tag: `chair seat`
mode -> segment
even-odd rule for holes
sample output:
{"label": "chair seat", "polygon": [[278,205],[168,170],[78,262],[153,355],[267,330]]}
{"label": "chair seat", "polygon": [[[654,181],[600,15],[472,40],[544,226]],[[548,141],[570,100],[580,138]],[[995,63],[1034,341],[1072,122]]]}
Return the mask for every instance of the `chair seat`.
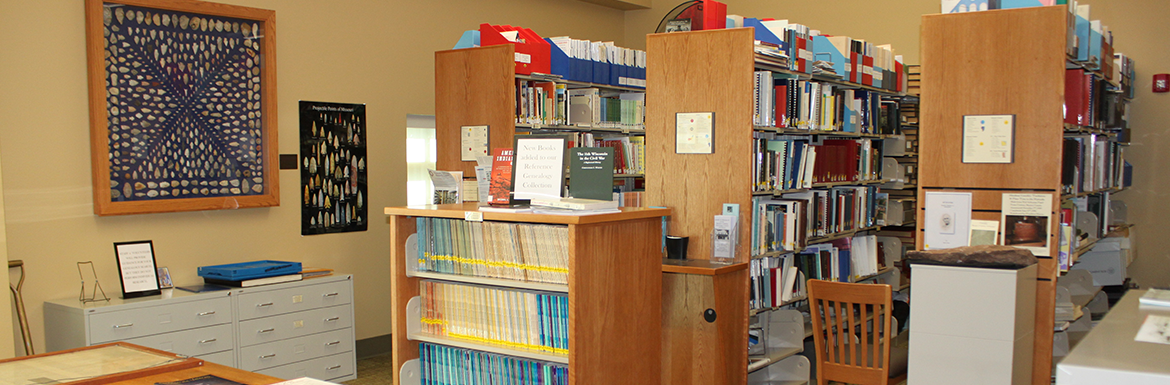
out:
{"label": "chair seat", "polygon": [[[908,361],[909,333],[902,333],[891,339],[890,351],[889,370],[888,378],[893,378],[901,376],[907,373]],[[874,355],[867,355],[867,366],[874,366]],[[847,354],[842,360],[844,364],[851,364],[851,358]],[[884,351],[881,341],[878,341],[878,352]],[[880,358],[880,353],[877,358]]]}

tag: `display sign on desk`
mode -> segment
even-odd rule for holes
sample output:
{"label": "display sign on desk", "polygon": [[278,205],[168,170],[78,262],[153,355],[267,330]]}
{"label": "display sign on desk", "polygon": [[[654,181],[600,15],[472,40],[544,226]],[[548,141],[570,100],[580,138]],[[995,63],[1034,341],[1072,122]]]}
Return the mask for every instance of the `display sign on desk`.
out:
{"label": "display sign on desk", "polygon": [[131,298],[161,294],[153,251],[152,241],[137,241],[114,243],[123,294],[123,298]]}
{"label": "display sign on desk", "polygon": [[514,147],[515,151],[512,171],[514,198],[518,200],[528,200],[536,198],[559,198],[564,187],[565,177],[566,139],[562,137],[536,137],[532,138],[516,138]]}
{"label": "display sign on desk", "polygon": [[991,163],[1008,164],[1014,162],[1014,115],[965,115],[963,123],[963,142],[962,163]]}

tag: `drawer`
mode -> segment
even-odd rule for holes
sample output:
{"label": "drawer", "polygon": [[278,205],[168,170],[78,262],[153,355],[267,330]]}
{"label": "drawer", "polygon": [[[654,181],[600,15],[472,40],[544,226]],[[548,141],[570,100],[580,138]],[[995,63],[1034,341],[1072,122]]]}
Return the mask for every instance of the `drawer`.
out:
{"label": "drawer", "polygon": [[347,328],[323,333],[282,340],[241,348],[240,353],[240,369],[254,371],[344,352],[354,351],[353,328]]}
{"label": "drawer", "polygon": [[346,280],[320,284],[306,285],[274,290],[244,292],[239,295],[238,302],[239,320],[245,320],[268,316],[295,312],[317,308],[348,304],[352,301],[352,281]]}
{"label": "drawer", "polygon": [[90,345],[139,337],[227,323],[232,321],[231,310],[231,300],[228,296],[208,299],[104,313],[92,314],[89,318]]}
{"label": "drawer", "polygon": [[341,377],[350,376],[354,374],[355,357],[353,351],[334,355],[308,360],[256,371],[258,373],[283,379],[289,379],[307,377],[329,381]]}
{"label": "drawer", "polygon": [[191,356],[197,356],[234,348],[232,324],[224,324],[214,326],[148,336],[124,340],[128,342],[173,353]]}
{"label": "drawer", "polygon": [[232,367],[236,367],[234,351],[232,350],[227,350],[221,352],[203,355],[195,357],[211,363]]}
{"label": "drawer", "polygon": [[331,307],[244,321],[239,322],[239,346],[249,346],[257,344],[352,327],[352,307],[348,305]]}

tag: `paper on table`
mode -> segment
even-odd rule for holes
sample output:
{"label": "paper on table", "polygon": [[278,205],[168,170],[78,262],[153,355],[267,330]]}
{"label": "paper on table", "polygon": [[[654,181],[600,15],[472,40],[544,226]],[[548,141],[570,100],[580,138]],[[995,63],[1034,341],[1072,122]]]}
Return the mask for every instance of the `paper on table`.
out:
{"label": "paper on table", "polygon": [[1170,316],[1151,315],[1146,316],[1146,318],[1134,339],[1139,342],[1147,342],[1165,344],[1170,344]]}
{"label": "paper on table", "polygon": [[955,248],[968,245],[972,199],[971,193],[939,192],[925,192],[924,250]]}

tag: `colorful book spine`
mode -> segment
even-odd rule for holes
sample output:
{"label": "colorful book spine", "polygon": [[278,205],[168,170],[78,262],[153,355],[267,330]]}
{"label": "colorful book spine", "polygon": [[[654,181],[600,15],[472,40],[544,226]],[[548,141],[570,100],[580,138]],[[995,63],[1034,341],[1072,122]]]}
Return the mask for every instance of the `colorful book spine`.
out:
{"label": "colorful book spine", "polygon": [[420,342],[420,383],[424,385],[480,385],[503,384],[528,385],[568,385],[568,369],[566,365],[526,359],[479,351]]}
{"label": "colorful book spine", "polygon": [[568,321],[567,297],[562,294],[553,294],[485,286],[457,284],[423,279],[420,284],[422,331],[428,334],[490,345],[504,346],[511,349],[561,355],[568,355]]}
{"label": "colorful book spine", "polygon": [[419,244],[418,258],[420,271],[558,284],[567,284],[568,264],[568,226],[490,222],[471,222],[455,219],[418,217],[416,221]]}

